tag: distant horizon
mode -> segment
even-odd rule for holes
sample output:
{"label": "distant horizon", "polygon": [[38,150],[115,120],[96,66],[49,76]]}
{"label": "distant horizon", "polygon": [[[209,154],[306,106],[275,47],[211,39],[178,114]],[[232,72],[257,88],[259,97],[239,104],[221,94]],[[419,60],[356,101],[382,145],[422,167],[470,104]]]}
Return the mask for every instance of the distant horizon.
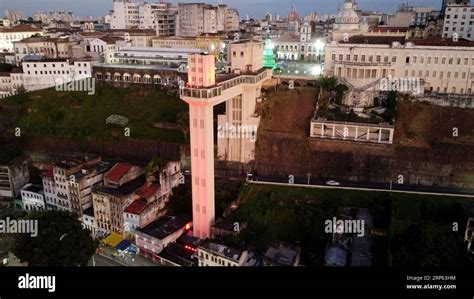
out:
{"label": "distant horizon", "polygon": [[[295,5],[299,15],[302,17],[314,11],[319,14],[323,14],[327,13],[332,14],[336,13],[338,8],[345,0],[247,0],[210,0],[206,1],[194,0],[172,0],[171,2],[175,4],[179,2],[202,2],[212,4],[216,4],[222,2],[239,11],[241,19],[245,19],[247,15],[252,18],[262,18],[268,12],[282,16],[286,16],[290,12],[292,5]],[[38,11],[72,11],[76,17],[98,17],[107,15],[113,7],[113,0],[6,0],[1,0],[0,9],[3,16],[6,9],[11,10],[20,11],[24,13],[26,17],[32,17]],[[442,0],[357,0],[358,8],[362,10],[385,12],[395,12],[401,3],[418,6],[430,6],[436,10],[441,8]],[[147,1],[135,1],[154,3],[159,1]]]}

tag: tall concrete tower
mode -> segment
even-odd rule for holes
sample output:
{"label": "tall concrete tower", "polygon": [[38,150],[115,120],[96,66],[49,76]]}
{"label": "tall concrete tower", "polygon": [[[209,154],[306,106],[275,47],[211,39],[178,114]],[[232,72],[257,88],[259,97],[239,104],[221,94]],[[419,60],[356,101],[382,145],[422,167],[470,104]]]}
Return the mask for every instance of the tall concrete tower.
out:
{"label": "tall concrete tower", "polygon": [[260,90],[262,82],[271,77],[271,70],[262,68],[263,58],[263,44],[259,42],[237,42],[229,46],[229,57],[232,57],[231,68],[232,76],[226,76],[223,81],[216,80],[214,56],[205,54],[196,54],[188,56],[188,79],[187,86],[180,89],[180,98],[189,104],[190,134],[191,168],[193,213],[193,230],[195,236],[204,239],[211,237],[211,228],[214,222],[215,215],[214,162],[215,158],[214,145],[213,106],[230,100],[239,99],[244,102],[256,103],[256,90]]}

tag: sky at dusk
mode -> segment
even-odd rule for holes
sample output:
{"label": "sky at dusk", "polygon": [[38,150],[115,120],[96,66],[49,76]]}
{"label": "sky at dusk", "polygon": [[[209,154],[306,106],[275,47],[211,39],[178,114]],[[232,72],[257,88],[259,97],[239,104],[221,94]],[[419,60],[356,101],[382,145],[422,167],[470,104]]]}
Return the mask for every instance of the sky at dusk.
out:
{"label": "sky at dusk", "polygon": [[[203,2],[213,4],[223,2],[234,8],[238,9],[241,14],[241,18],[245,18],[247,14],[251,17],[262,17],[267,12],[279,14],[283,16],[287,15],[293,4],[296,5],[298,13],[303,16],[311,11],[315,11],[322,14],[326,12],[331,13],[335,13],[338,7],[345,0],[225,0],[221,1],[213,0],[179,0],[179,2]],[[0,13],[2,16],[5,9],[10,9],[23,11],[27,16],[31,16],[37,11],[41,10],[45,11],[58,10],[72,11],[79,16],[99,16],[107,14],[112,8],[113,0],[0,0]],[[395,11],[401,3],[407,2],[411,5],[416,5],[431,6],[438,9],[440,8],[442,0],[358,0],[357,2],[360,9],[388,12]],[[149,0],[146,2],[158,2],[154,0]],[[175,0],[170,2],[178,3],[178,0]]]}

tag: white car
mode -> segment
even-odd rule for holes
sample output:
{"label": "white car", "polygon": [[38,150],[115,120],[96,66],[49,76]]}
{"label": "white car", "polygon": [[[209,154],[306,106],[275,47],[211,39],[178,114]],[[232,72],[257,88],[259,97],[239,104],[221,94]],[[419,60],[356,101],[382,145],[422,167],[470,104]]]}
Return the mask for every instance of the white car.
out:
{"label": "white car", "polygon": [[330,180],[326,182],[326,185],[333,186],[340,186],[340,183],[336,181],[332,180]]}

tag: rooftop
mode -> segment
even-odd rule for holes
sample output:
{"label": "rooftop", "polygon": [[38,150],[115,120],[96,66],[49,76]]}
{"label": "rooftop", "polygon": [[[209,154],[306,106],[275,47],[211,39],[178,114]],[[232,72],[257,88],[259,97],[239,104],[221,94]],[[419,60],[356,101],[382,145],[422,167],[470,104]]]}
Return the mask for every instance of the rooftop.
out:
{"label": "rooftop", "polygon": [[285,266],[292,266],[300,252],[300,248],[297,246],[280,243],[269,247],[264,256],[264,260],[278,265]]}
{"label": "rooftop", "polygon": [[140,215],[146,208],[148,204],[148,202],[147,200],[143,198],[139,198],[132,202],[124,211],[126,213],[137,215]]}
{"label": "rooftop", "polygon": [[134,192],[147,181],[145,175],[142,175],[124,184],[117,188],[102,187],[102,188],[98,190],[98,192],[109,194],[116,197],[122,197],[128,195],[129,195]]}
{"label": "rooftop", "polygon": [[128,171],[133,167],[133,165],[126,163],[118,162],[120,163],[115,164],[105,176],[105,178],[111,181],[117,182],[125,176]]}
{"label": "rooftop", "polygon": [[137,231],[150,236],[151,236],[160,240],[179,230],[184,228],[192,222],[192,217],[187,215],[183,214],[176,216],[165,216],[161,217],[142,228]]}
{"label": "rooftop", "polygon": [[91,207],[87,208],[87,209],[83,211],[83,214],[91,217],[94,217],[94,214],[93,207]]}
{"label": "rooftop", "polygon": [[23,190],[35,193],[39,193],[43,191],[43,187],[39,185],[34,185],[30,184],[26,186],[23,189]]}
{"label": "rooftop", "polygon": [[25,24],[21,24],[13,27],[8,27],[0,28],[0,32],[42,32],[40,31],[42,30],[37,27],[31,25]]}
{"label": "rooftop", "polygon": [[23,43],[43,42],[57,42],[60,40],[57,38],[42,37],[44,36],[40,37],[30,37],[23,39],[16,43],[22,42]]}
{"label": "rooftop", "polygon": [[158,191],[160,187],[160,185],[158,184],[150,184],[146,183],[138,189],[135,193],[139,196],[145,199],[148,199],[153,197]]}
{"label": "rooftop", "polygon": [[449,38],[440,38],[418,39],[407,39],[402,36],[380,36],[360,35],[350,37],[348,42],[340,42],[340,44],[360,44],[383,45],[392,45],[393,42],[398,42],[403,45],[403,44],[412,43],[416,46],[435,46],[458,47],[474,47],[474,41],[470,41],[465,39],[460,39],[456,42]]}
{"label": "rooftop", "polygon": [[213,242],[208,240],[199,245],[199,248],[201,248],[212,253],[232,260],[236,262],[238,262],[243,252],[242,250],[228,247],[224,245]]}

